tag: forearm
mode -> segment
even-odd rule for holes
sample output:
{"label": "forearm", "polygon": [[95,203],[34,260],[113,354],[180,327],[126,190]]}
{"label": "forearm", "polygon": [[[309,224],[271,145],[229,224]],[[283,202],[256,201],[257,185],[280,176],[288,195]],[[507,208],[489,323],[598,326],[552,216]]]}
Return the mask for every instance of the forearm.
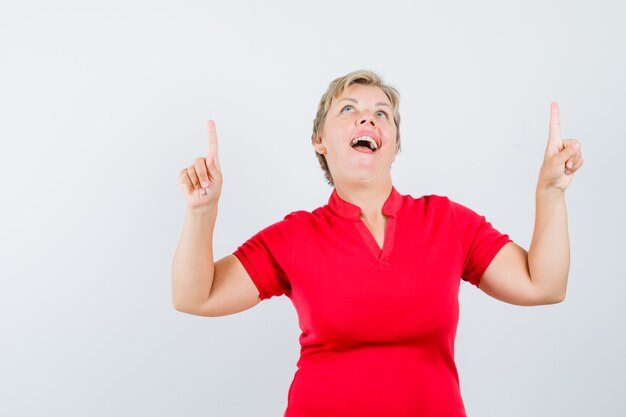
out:
{"label": "forearm", "polygon": [[538,187],[536,193],[536,212],[534,232],[528,254],[529,271],[533,284],[542,295],[551,300],[560,301],[565,297],[570,260],[570,254],[566,207],[564,191],[545,189]]}
{"label": "forearm", "polygon": [[173,261],[172,274],[172,298],[175,308],[181,310],[188,306],[197,306],[208,299],[213,280],[214,270],[213,247],[212,242],[215,223],[217,215],[217,205],[202,211],[187,211],[181,236]]}

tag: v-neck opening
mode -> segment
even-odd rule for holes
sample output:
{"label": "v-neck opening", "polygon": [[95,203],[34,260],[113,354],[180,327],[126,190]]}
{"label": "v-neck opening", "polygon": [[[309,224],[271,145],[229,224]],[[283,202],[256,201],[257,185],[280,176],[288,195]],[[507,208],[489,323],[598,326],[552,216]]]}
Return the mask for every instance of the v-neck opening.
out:
{"label": "v-neck opening", "polygon": [[336,188],[332,192],[326,207],[330,209],[333,213],[349,221],[353,224],[356,231],[361,237],[361,241],[378,262],[382,264],[388,264],[394,243],[397,216],[403,201],[402,197],[392,185],[391,191],[381,209],[382,214],[387,217],[387,224],[385,228],[383,246],[381,248],[367,226],[360,218],[361,212],[361,207],[343,200],[339,195]]}
{"label": "v-neck opening", "polygon": [[377,260],[381,262],[388,262],[393,245],[396,223],[396,216],[394,215],[387,216],[387,222],[384,233],[384,237],[382,249],[378,244],[374,236],[365,223],[360,219],[354,222],[355,227],[361,236],[364,243]]}

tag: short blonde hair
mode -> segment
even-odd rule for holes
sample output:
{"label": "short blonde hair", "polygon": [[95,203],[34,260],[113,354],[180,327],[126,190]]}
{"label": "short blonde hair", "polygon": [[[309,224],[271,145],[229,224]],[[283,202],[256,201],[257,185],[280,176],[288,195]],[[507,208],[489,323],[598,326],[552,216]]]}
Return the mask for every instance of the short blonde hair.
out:
{"label": "short blonde hair", "polygon": [[[332,81],[324,94],[322,95],[313,124],[312,143],[315,144],[317,140],[321,135],[325,120],[333,99],[338,97],[345,89],[354,84],[358,84],[378,87],[383,91],[389,100],[393,108],[394,121],[397,129],[396,142],[396,155],[401,149],[400,134],[399,93],[395,88],[384,83],[381,77],[373,71],[363,70],[359,70],[347,74]],[[321,167],[325,174],[325,178],[330,185],[334,187],[334,182],[327,163],[325,155],[315,152]]]}

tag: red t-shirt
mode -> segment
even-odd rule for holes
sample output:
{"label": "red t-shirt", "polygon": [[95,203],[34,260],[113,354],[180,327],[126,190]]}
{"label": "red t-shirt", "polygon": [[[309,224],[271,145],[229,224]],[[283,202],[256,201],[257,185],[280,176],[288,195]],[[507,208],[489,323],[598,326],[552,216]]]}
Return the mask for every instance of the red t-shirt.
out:
{"label": "red t-shirt", "polygon": [[259,290],[261,300],[284,294],[291,299],[297,312],[300,329],[301,354],[289,393],[285,417],[298,417],[465,416],[454,358],[454,344],[459,314],[458,295],[461,278],[477,286],[483,273],[500,248],[511,240],[493,228],[485,218],[445,197],[434,195],[417,198],[399,194],[394,186],[381,211],[388,218],[382,251],[360,216],[360,208],[341,199],[334,188],[327,205],[310,212],[296,211],[256,234],[234,252]]}

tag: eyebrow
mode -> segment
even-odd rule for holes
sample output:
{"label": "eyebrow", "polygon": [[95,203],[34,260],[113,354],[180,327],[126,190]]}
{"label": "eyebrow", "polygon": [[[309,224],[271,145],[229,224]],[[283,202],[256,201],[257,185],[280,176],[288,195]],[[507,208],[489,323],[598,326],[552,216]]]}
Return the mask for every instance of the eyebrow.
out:
{"label": "eyebrow", "polygon": [[[358,100],[357,100],[353,98],[343,98],[336,103],[338,103],[345,100],[353,102],[358,104]],[[383,102],[379,102],[374,105],[375,106],[386,106],[390,108],[392,107],[387,103]]]}

